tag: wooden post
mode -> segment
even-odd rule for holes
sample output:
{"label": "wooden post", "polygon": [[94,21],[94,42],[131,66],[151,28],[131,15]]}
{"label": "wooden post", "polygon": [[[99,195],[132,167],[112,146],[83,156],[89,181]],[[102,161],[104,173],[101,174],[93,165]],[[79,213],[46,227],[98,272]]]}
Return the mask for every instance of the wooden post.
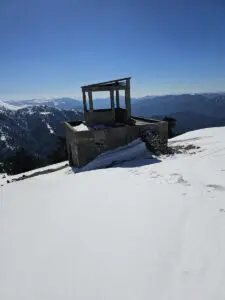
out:
{"label": "wooden post", "polygon": [[118,109],[120,107],[119,96],[119,89],[116,89],[116,105]]}
{"label": "wooden post", "polygon": [[111,104],[111,108],[114,109],[115,108],[114,99],[114,91],[112,90],[110,90],[110,96]]}
{"label": "wooden post", "polygon": [[90,111],[93,111],[93,104],[92,91],[88,91],[89,103]]}
{"label": "wooden post", "polygon": [[114,91],[112,88],[110,91],[111,108],[113,113],[113,121],[115,121],[115,111],[114,96]]}
{"label": "wooden post", "polygon": [[83,95],[83,100],[84,112],[88,111],[87,110],[86,96],[86,95],[85,91],[82,91]]}
{"label": "wooden post", "polygon": [[126,82],[125,97],[125,101],[127,112],[127,117],[130,118],[131,114],[131,106],[130,91],[130,79],[127,79]]}

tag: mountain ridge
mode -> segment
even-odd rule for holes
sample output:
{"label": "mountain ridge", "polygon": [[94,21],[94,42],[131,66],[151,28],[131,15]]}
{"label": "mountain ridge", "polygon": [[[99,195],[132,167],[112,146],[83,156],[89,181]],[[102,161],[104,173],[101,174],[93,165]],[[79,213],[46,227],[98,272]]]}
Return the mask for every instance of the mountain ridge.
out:
{"label": "mountain ridge", "polygon": [[2,104],[11,105],[12,105],[18,109],[23,108],[29,106],[41,106],[45,105],[45,106],[58,108],[70,110],[73,109],[82,109],[82,102],[73,98],[69,97],[55,97],[49,98],[46,97],[37,99],[19,100],[9,100],[1,101],[0,103],[0,107],[2,101]]}
{"label": "mountain ridge", "polygon": [[83,113],[75,110],[73,111],[64,110],[52,107],[44,106],[33,106],[19,109],[20,110],[0,110],[0,161],[13,154],[14,154],[17,149],[22,148],[33,154],[45,157],[55,148],[58,136],[64,136],[64,131],[63,122],[69,120],[83,120]]}

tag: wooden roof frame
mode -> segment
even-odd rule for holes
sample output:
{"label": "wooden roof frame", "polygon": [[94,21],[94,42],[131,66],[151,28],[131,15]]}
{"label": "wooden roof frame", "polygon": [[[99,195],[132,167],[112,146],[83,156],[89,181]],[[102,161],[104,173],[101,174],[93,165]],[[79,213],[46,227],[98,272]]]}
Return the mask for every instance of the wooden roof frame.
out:
{"label": "wooden roof frame", "polygon": [[126,78],[121,78],[113,80],[97,83],[84,86],[81,87],[83,92],[99,92],[103,91],[120,90],[126,90],[127,87],[128,89],[127,85],[129,85],[131,77],[124,77]]}

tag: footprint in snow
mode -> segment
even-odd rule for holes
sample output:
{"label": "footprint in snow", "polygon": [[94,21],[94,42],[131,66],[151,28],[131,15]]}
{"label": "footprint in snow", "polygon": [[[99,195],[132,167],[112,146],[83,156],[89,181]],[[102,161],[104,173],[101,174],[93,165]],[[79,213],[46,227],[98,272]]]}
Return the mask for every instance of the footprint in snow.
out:
{"label": "footprint in snow", "polygon": [[213,184],[209,184],[207,185],[206,185],[208,189],[208,192],[215,191],[221,191],[219,192],[225,191],[225,187],[221,185]]}
{"label": "footprint in snow", "polygon": [[129,172],[133,173],[135,175],[139,175],[141,173],[134,169]]}
{"label": "footprint in snow", "polygon": [[181,174],[177,173],[172,173],[174,174],[171,174],[167,181],[169,182],[167,183],[178,183],[186,186],[190,186],[190,183],[189,185],[188,181],[185,180]]}
{"label": "footprint in snow", "polygon": [[223,208],[219,209],[219,212],[225,212],[225,209],[221,209]]}
{"label": "footprint in snow", "polygon": [[156,172],[151,172],[150,174],[151,178],[155,178],[162,177]]}

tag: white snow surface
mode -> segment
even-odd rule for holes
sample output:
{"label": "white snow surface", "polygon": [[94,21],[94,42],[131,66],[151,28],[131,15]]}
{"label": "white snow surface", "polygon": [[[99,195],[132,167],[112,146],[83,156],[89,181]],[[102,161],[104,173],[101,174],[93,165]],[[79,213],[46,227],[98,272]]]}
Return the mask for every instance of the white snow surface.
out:
{"label": "white snow surface", "polygon": [[[117,149],[118,160],[122,159],[121,155],[130,149],[135,152],[135,158],[130,161],[119,163],[111,168],[76,173],[69,167],[59,171],[8,184],[2,181],[0,188],[0,300],[50,299],[112,299],[131,300],[135,299],[192,300],[225,299],[225,138],[225,127],[194,131],[175,138],[170,141],[170,145],[187,145],[191,144],[201,147],[187,153],[157,158],[147,158],[143,145],[138,141],[126,148]],[[96,168],[101,157],[98,157],[91,167]],[[115,151],[101,156],[103,157],[115,155]]]}
{"label": "white snow surface", "polygon": [[76,126],[73,126],[73,128],[77,131],[89,131],[89,130],[88,126],[83,123],[80,124]]}
{"label": "white snow surface", "polygon": [[[89,131],[90,129],[86,124],[82,123],[80,124],[72,127],[77,131]],[[96,129],[105,129],[111,127],[103,124],[99,124],[97,125],[91,126],[91,128]]]}

